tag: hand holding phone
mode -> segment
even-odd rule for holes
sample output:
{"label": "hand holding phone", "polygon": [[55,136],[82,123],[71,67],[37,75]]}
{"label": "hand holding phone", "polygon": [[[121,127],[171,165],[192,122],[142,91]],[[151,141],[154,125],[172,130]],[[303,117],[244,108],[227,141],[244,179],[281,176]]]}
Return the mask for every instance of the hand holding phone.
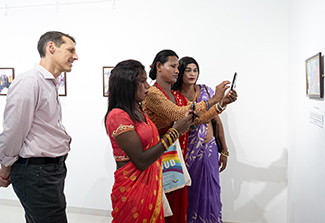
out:
{"label": "hand holding phone", "polygon": [[236,86],[237,73],[235,73],[233,79],[230,89],[229,93],[228,91],[227,93],[223,99],[223,106],[228,104],[232,103],[237,100],[237,92],[234,90]]}

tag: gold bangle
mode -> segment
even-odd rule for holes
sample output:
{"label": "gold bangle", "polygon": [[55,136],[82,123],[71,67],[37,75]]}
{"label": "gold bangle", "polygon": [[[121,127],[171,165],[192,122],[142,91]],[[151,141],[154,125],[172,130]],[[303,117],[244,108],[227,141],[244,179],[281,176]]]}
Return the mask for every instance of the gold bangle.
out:
{"label": "gold bangle", "polygon": [[165,149],[165,151],[168,151],[168,147],[169,148],[164,140],[165,139],[161,139],[161,141]]}
{"label": "gold bangle", "polygon": [[170,136],[172,136],[173,140],[174,143],[178,138],[176,132],[172,130],[167,131],[169,132]]}
{"label": "gold bangle", "polygon": [[170,130],[176,133],[176,137],[179,138],[179,136],[180,136],[178,131],[174,128],[170,128]]}
{"label": "gold bangle", "polygon": [[170,131],[169,134],[169,135],[171,138],[174,143],[176,141],[174,133]]}
{"label": "gold bangle", "polygon": [[223,152],[224,151],[220,152],[220,154],[226,157],[229,157],[229,151]]}
{"label": "gold bangle", "polygon": [[170,147],[173,143],[173,139],[172,141],[170,134],[167,134],[165,135],[169,142]]}

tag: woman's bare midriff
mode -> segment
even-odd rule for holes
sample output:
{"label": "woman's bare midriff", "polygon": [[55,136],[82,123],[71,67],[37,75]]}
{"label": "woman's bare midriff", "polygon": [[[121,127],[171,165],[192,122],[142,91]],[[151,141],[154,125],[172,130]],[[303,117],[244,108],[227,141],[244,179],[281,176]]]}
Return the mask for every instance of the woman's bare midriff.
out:
{"label": "woman's bare midriff", "polygon": [[213,127],[211,121],[208,123],[208,132],[204,141],[203,142],[203,143],[207,143],[207,142],[211,141],[211,140],[213,137]]}
{"label": "woman's bare midriff", "polygon": [[129,162],[131,161],[129,160],[125,161],[116,161],[117,167],[117,169],[119,169],[125,165]]}

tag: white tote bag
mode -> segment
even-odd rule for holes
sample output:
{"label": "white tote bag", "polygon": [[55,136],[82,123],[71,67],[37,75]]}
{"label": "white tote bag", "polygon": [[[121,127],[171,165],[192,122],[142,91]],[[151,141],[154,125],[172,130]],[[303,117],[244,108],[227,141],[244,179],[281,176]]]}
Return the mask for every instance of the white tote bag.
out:
{"label": "white tote bag", "polygon": [[170,149],[163,154],[162,160],[163,170],[163,185],[165,193],[166,193],[179,189],[183,188],[185,186],[190,186],[191,184],[191,179],[185,164],[180,145],[179,140],[176,140],[174,144],[168,148]]}

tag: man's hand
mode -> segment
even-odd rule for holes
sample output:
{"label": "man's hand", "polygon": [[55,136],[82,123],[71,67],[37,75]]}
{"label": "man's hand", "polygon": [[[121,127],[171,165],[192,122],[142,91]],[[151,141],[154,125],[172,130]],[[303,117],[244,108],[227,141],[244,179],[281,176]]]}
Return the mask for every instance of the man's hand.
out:
{"label": "man's hand", "polygon": [[7,167],[2,164],[1,163],[0,176],[0,187],[8,187],[11,183],[10,178],[11,170],[11,166],[9,166]]}

